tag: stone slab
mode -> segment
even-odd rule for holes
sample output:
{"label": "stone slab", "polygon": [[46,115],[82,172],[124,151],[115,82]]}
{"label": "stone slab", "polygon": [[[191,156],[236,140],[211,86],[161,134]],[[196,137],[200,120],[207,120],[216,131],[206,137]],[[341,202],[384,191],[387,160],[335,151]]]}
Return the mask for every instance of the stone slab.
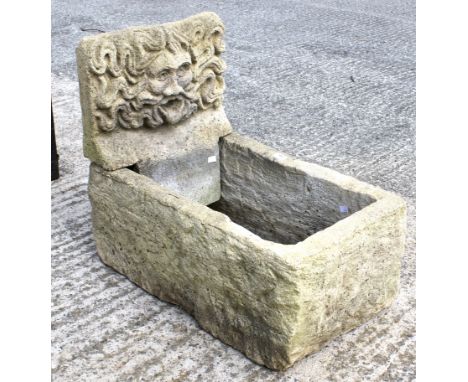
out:
{"label": "stone slab", "polygon": [[180,156],[180,152],[199,151],[213,146],[214,142],[231,131],[231,126],[225,115],[222,103],[224,88],[223,74],[226,66],[220,56],[224,49],[224,27],[217,14],[205,12],[177,22],[147,27],[137,27],[83,38],[76,51],[81,103],[83,119],[83,148],[85,157],[109,170],[131,166],[140,161],[161,161],[174,156]]}

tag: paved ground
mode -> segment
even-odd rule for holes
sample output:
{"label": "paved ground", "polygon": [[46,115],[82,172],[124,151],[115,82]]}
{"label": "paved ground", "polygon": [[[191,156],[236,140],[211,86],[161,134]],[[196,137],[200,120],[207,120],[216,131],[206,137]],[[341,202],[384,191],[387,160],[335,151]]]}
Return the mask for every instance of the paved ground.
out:
{"label": "paved ground", "polygon": [[[52,20],[52,92],[60,157],[61,179],[52,183],[52,360],[54,381],[405,381],[415,380],[415,6],[413,1],[398,0],[358,1],[250,1],[242,2],[204,1],[159,1],[99,0],[88,1],[54,0]],[[405,196],[409,206],[408,245],[402,261],[402,288],[399,298],[393,306],[365,325],[333,341],[319,353],[308,357],[284,373],[274,372],[257,365],[200,329],[192,318],[178,308],[152,297],[100,262],[91,236],[90,207],[86,194],[88,163],[82,156],[82,133],[74,50],[82,36],[95,32],[82,32],[80,28],[96,28],[108,31],[129,26],[173,21],[205,10],[216,11],[225,22],[227,51],[224,57],[227,63],[225,108],[235,130],[303,159],[329,167]]]}

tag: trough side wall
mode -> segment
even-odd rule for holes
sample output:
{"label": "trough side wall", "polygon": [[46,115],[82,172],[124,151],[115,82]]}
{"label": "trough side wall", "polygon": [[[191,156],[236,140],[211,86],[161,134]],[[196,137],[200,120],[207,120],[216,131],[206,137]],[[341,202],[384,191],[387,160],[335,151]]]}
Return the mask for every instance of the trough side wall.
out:
{"label": "trough side wall", "polygon": [[389,196],[367,207],[348,219],[344,220],[303,242],[294,249],[298,254],[296,259],[301,269],[301,281],[300,318],[297,332],[294,337],[291,357],[296,360],[316,351],[329,340],[364,323],[392,304],[398,295],[400,284],[401,258],[404,252],[406,233],[406,203],[398,196]]}

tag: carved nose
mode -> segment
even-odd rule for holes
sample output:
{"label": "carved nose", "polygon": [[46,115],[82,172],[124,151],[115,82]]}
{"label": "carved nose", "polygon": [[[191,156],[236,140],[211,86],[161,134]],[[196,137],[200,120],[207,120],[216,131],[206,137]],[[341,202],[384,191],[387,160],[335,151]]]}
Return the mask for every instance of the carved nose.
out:
{"label": "carved nose", "polygon": [[179,85],[178,84],[174,78],[172,78],[166,87],[163,91],[163,95],[166,96],[171,96],[181,94],[179,93],[183,92],[183,88]]}

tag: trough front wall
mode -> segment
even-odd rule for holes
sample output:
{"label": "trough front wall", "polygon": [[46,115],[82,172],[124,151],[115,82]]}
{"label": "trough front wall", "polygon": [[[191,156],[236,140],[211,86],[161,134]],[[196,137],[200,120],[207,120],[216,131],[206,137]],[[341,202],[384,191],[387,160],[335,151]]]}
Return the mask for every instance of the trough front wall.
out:
{"label": "trough front wall", "polygon": [[273,253],[265,242],[230,221],[226,216],[171,193],[151,180],[127,169],[109,172],[92,163],[90,173],[89,191],[92,207],[93,229],[99,255],[103,261],[152,294],[162,299],[179,305],[194,316],[202,327],[225,342],[242,351],[252,359],[271,368],[280,369],[290,365],[289,346],[297,322],[299,291],[297,287],[297,269],[289,265]]}

